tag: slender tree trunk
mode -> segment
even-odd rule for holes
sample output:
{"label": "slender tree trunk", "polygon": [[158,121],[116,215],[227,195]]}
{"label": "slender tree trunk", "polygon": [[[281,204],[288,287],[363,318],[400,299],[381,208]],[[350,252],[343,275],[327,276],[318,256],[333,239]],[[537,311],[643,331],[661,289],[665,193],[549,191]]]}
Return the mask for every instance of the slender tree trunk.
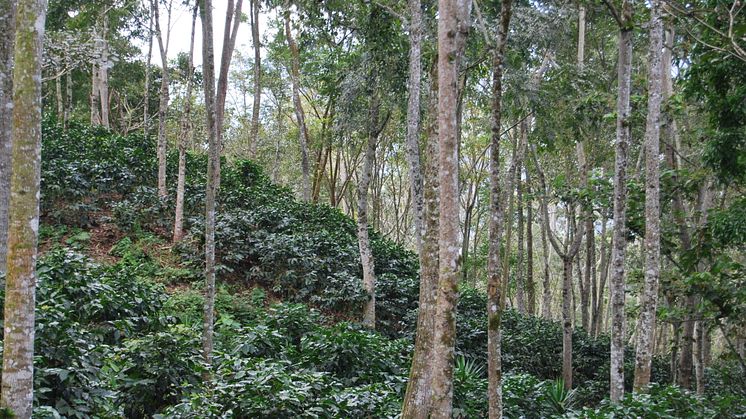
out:
{"label": "slender tree trunk", "polygon": [[[91,125],[101,125],[101,117],[100,110],[101,106],[100,99],[100,84],[99,79],[100,75],[99,66],[101,50],[101,45],[100,40],[96,39],[93,46],[94,50],[91,65],[91,83],[90,106]],[[94,38],[98,37],[97,31],[94,31]]]}
{"label": "slender tree trunk", "polygon": [[[402,419],[425,419],[429,416],[431,397],[431,382],[432,376],[431,363],[434,347],[434,307],[438,278],[439,265],[438,261],[439,213],[439,201],[438,196],[439,184],[438,175],[439,167],[437,157],[439,153],[438,139],[437,102],[437,65],[433,65],[428,110],[429,120],[426,126],[426,149],[424,161],[424,180],[421,190],[423,203],[422,214],[421,247],[419,252],[420,272],[419,306],[415,342],[415,347],[409,379],[402,410]],[[412,164],[414,160],[410,158],[410,173],[412,173]],[[412,151],[408,142],[408,153]],[[412,25],[416,21],[412,16]],[[422,12],[417,7],[416,12]],[[415,162],[419,165],[420,159]],[[410,181],[415,181],[413,176]],[[414,94],[410,89],[410,95]]]}
{"label": "slender tree trunk", "polygon": [[[526,314],[526,305],[524,275],[524,228],[523,203],[523,196],[521,176],[522,168],[519,164],[516,174],[516,190],[517,212],[517,258],[516,281],[516,295],[517,309],[519,313]],[[527,136],[527,127],[524,122],[521,126],[521,136]]]}
{"label": "slender tree trunk", "polygon": [[285,32],[288,45],[291,52],[291,68],[290,75],[292,87],[292,94],[299,134],[299,139],[301,151],[302,193],[303,200],[309,202],[311,197],[310,182],[310,170],[308,158],[308,143],[309,139],[305,119],[305,113],[303,109],[300,94],[300,73],[299,52],[297,44],[292,34],[290,23],[290,14],[289,5],[286,3],[284,14],[285,28]]}
{"label": "slender tree trunk", "polygon": [[102,25],[103,27],[100,40],[101,44],[98,69],[99,73],[99,87],[98,91],[100,96],[99,102],[101,107],[100,120],[102,126],[110,130],[110,115],[109,92],[109,82],[108,78],[109,66],[109,48],[107,39],[108,33],[108,12],[102,16]]}
{"label": "slender tree trunk", "polygon": [[526,277],[525,281],[527,302],[527,310],[530,315],[536,315],[536,293],[533,269],[534,260],[533,253],[533,205],[531,197],[530,173],[526,165],[526,185],[528,200],[526,203]]}
{"label": "slender tree trunk", "polygon": [[[223,46],[221,52],[220,70],[218,75],[215,107],[216,117],[216,121],[221,152],[223,147],[222,138],[223,134],[225,105],[227,93],[229,70],[231,63],[241,17],[242,4],[243,0],[228,0],[226,12],[223,41]],[[219,168],[220,162],[217,162]]]}
{"label": "slender tree trunk", "polygon": [[432,406],[431,419],[450,419],[452,415],[454,346],[456,333],[455,314],[457,299],[459,222],[458,135],[458,121],[457,114],[459,90],[459,72],[470,25],[471,0],[439,0],[438,41],[438,112],[440,198],[439,239],[439,276],[435,309],[435,343],[432,361]]}
{"label": "slender tree trunk", "polygon": [[[212,0],[203,0],[201,7],[202,35],[203,41],[203,82],[205,98],[206,118],[206,124],[209,144],[205,207],[205,273],[206,281],[203,332],[202,342],[205,361],[208,365],[212,365],[215,288],[215,233],[217,184],[219,177],[219,170],[220,146],[217,127],[215,103],[215,83],[214,62]],[[205,376],[209,377],[209,371]]]}
{"label": "slender tree trunk", "polygon": [[409,13],[410,17],[409,32],[410,47],[409,56],[409,68],[407,118],[407,130],[406,137],[407,159],[409,166],[410,186],[412,198],[412,209],[415,231],[415,241],[418,251],[421,252],[424,225],[423,214],[424,203],[419,144],[420,124],[420,89],[422,74],[421,52],[422,34],[422,9],[420,0],[408,0]]}
{"label": "slender tree trunk", "polygon": [[600,277],[599,286],[598,288],[596,302],[593,308],[594,313],[591,333],[593,337],[597,337],[603,328],[604,298],[604,294],[608,277],[609,257],[608,247],[606,238],[607,222],[606,215],[602,213],[602,224],[600,237],[601,239],[601,244]]}
{"label": "slender tree trunk", "polygon": [[358,185],[358,212],[357,217],[358,239],[363,275],[363,287],[369,297],[363,309],[363,325],[371,329],[375,329],[375,304],[376,300],[375,289],[376,280],[373,257],[368,232],[368,191],[375,161],[378,132],[380,103],[376,83],[377,76],[374,71],[370,81],[371,85],[369,111],[369,128],[363,168]]}
{"label": "slender tree trunk", "polygon": [[162,68],[158,118],[158,140],[157,147],[158,169],[157,187],[159,197],[166,198],[168,194],[166,179],[167,157],[166,118],[167,118],[169,99],[169,87],[168,52],[170,37],[171,3],[169,3],[167,12],[168,14],[165,42],[161,29],[159,19],[159,7],[158,0],[152,0],[151,6],[153,11],[155,30],[157,40],[162,64]]}
{"label": "slender tree trunk", "polygon": [[253,67],[254,85],[251,127],[251,137],[249,147],[249,154],[250,158],[255,158],[257,151],[259,140],[259,121],[260,113],[261,89],[261,49],[259,25],[259,20],[260,0],[251,0],[250,4],[251,14],[252,39],[254,51],[254,65]]}
{"label": "slender tree trunk", "polygon": [[186,167],[186,150],[188,141],[191,139],[193,131],[191,116],[192,94],[193,87],[194,69],[193,61],[197,12],[197,5],[193,10],[190,44],[187,72],[186,76],[187,80],[184,109],[181,124],[181,130],[179,146],[179,155],[177,179],[177,187],[175,209],[175,218],[173,234],[173,243],[180,241],[183,235],[183,221]]}
{"label": "slender tree trunk", "polygon": [[[0,173],[3,173],[0,177],[0,273],[5,273],[7,260],[8,216],[11,187],[12,121],[12,112],[3,111],[0,115]],[[15,32],[15,14],[16,0],[1,0],[0,5],[0,27],[6,28],[0,35],[0,109],[12,109],[13,105],[13,48]]]}
{"label": "slender tree trunk", "polygon": [[58,122],[62,122],[64,117],[63,102],[64,102],[62,90],[62,84],[61,79],[62,75],[55,78],[55,96],[56,114],[56,118]]}
{"label": "slender tree trunk", "polygon": [[[563,284],[562,295],[563,339],[562,374],[565,388],[568,389],[572,388],[573,377],[572,370],[572,335],[573,331],[571,298],[572,282],[572,258],[567,257],[563,257]],[[574,234],[580,234],[580,231]]]}
{"label": "slender tree trunk", "polygon": [[648,95],[648,110],[645,140],[646,173],[645,182],[646,186],[645,205],[645,275],[644,292],[642,297],[637,339],[634,387],[634,391],[643,391],[650,381],[653,350],[660,267],[660,205],[659,192],[660,118],[662,81],[661,66],[663,43],[662,5],[659,0],[652,0],[650,36]]}
{"label": "slender tree trunk", "polygon": [[[592,303],[595,303],[594,293],[592,289],[595,279],[594,275],[595,259],[595,247],[594,232],[593,209],[592,208],[582,208],[580,212],[582,215],[582,222],[585,223],[586,238],[585,257],[585,273],[579,269],[578,274],[580,287],[581,323],[583,328],[586,332],[590,331]],[[583,141],[579,141],[576,146],[580,175],[581,187],[588,188],[589,166]]]}
{"label": "slender tree trunk", "polygon": [[143,132],[146,137],[149,133],[149,126],[150,122],[149,117],[150,88],[151,66],[153,43],[153,25],[154,21],[152,7],[151,8],[149,18],[148,41],[148,51],[146,61],[145,73],[144,90],[143,126]]}
{"label": "slender tree trunk", "polygon": [[632,6],[628,0],[624,0],[621,9],[618,55],[618,89],[614,189],[613,207],[612,272],[610,287],[611,311],[610,374],[610,397],[613,402],[619,402],[624,394],[624,352],[626,328],[625,309],[625,274],[624,267],[626,247],[626,231],[627,161],[630,136],[630,107],[632,44]]}
{"label": "slender tree trunk", "polygon": [[65,90],[66,88],[65,100],[63,116],[63,129],[67,131],[68,124],[71,117],[72,111],[73,98],[72,73],[73,70],[69,56],[69,46],[66,49],[66,56],[65,60],[66,64],[65,79]]}
{"label": "slender tree trunk", "polygon": [[695,373],[696,391],[698,395],[703,395],[705,388],[704,374],[705,362],[705,344],[706,326],[701,320],[696,322],[695,327],[694,361]]}
{"label": "slender tree trunk", "polygon": [[541,233],[543,260],[543,284],[542,307],[542,317],[547,320],[552,320],[551,307],[551,289],[550,274],[549,251],[547,236],[547,231],[549,224],[549,220],[544,220],[544,213],[541,216]]}
{"label": "slender tree trunk", "polygon": [[500,143],[502,128],[502,83],[504,60],[512,11],[512,0],[505,0],[501,3],[500,22],[492,59],[492,88],[490,129],[491,127],[490,154],[490,191],[488,233],[489,243],[487,269],[487,305],[488,327],[487,335],[488,377],[488,410],[490,419],[502,418],[503,404],[502,399],[501,326],[502,304],[502,287],[500,249],[500,242],[502,238],[504,219],[501,185]]}
{"label": "slender tree trunk", "polygon": [[[2,406],[11,410],[16,418],[26,419],[31,417],[33,401],[33,377],[36,265],[38,239],[41,153],[41,83],[42,49],[47,4],[45,0],[19,0],[17,4],[17,21],[14,52],[12,130],[12,165],[7,263],[7,271],[5,283],[2,390]],[[3,6],[0,10],[7,11],[8,7]]]}

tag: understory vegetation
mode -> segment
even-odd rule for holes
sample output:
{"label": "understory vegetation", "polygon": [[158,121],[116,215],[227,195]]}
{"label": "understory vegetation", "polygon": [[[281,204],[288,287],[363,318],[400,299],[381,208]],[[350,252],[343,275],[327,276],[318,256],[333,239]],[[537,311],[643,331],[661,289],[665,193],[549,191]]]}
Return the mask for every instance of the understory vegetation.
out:
{"label": "understory vegetation", "polygon": [[[289,190],[271,183],[257,165],[245,160],[223,161],[216,234],[219,287],[216,300],[215,353],[211,369],[204,364],[201,348],[203,298],[202,247],[205,157],[189,154],[186,190],[187,237],[176,246],[169,243],[173,202],[158,198],[155,188],[155,142],[138,135],[120,136],[101,129],[72,123],[65,132],[53,121],[46,121],[43,136],[41,257],[37,269],[35,413],[38,417],[146,417],[385,418],[398,416],[408,376],[417,313],[418,263],[415,254],[371,231],[377,281],[377,327],[375,333],[354,323],[367,296],[361,287],[361,272],[354,222],[334,208],[297,202]],[[707,372],[707,395],[699,396],[671,385],[668,359],[654,359],[652,384],[647,393],[629,393],[619,405],[603,400],[608,393],[609,337],[594,339],[578,327],[574,333],[574,390],[565,390],[561,377],[561,324],[508,311],[503,315],[502,340],[504,415],[509,418],[696,417],[746,417],[746,383],[730,359],[715,360]],[[453,417],[466,418],[487,417],[485,292],[465,285],[460,289]],[[635,352],[628,349],[625,367],[630,389]]]}

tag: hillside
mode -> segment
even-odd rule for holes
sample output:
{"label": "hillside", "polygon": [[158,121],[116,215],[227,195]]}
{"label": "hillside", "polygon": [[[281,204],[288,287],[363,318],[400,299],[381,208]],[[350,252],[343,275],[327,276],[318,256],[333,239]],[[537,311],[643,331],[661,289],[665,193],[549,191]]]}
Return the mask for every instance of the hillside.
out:
{"label": "hillside", "polygon": [[[174,203],[156,198],[153,142],[138,135],[121,136],[83,125],[73,125],[65,132],[51,121],[44,124],[42,187],[42,256],[38,265],[36,411],[38,417],[300,417],[395,417],[399,413],[411,358],[418,288],[416,255],[372,232],[378,282],[376,333],[356,325],[364,298],[354,222],[329,206],[299,203],[286,188],[272,184],[257,166],[248,161],[224,162],[216,237],[219,260],[215,364],[207,370],[201,356],[202,305],[201,242],[205,159],[189,155],[187,183],[188,236],[177,245],[168,243]],[[629,396],[623,406],[596,405],[608,391],[608,337],[593,340],[582,330],[575,331],[576,389],[568,393],[555,380],[561,373],[561,329],[558,324],[508,311],[503,320],[503,367],[508,372],[503,385],[506,417],[603,417],[613,411],[629,417],[663,411],[669,417],[736,417],[744,412],[743,403],[712,385],[714,399],[707,403],[684,391],[664,386],[669,380],[666,360],[655,361],[653,400]],[[486,417],[486,338],[485,297],[481,291],[464,286],[459,305],[454,417]],[[713,368],[710,378],[725,385],[732,378]],[[208,388],[201,378],[206,374],[213,378]]]}

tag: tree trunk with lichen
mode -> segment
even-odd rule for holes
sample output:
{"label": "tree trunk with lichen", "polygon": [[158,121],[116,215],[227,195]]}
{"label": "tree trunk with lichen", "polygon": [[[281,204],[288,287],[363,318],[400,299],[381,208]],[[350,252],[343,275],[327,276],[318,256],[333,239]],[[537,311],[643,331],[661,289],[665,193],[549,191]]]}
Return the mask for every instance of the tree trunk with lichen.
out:
{"label": "tree trunk with lichen", "polygon": [[376,150],[378,133],[380,101],[375,79],[377,75],[373,74],[370,81],[371,85],[369,112],[369,124],[366,148],[362,172],[358,183],[357,234],[363,274],[363,288],[368,295],[368,299],[363,307],[363,325],[368,328],[375,329],[376,316],[375,311],[376,298],[375,291],[375,284],[376,280],[374,262],[368,231],[368,191],[376,155]]}
{"label": "tree trunk with lichen", "polygon": [[251,0],[250,3],[252,40],[254,51],[253,76],[254,77],[252,113],[249,150],[249,157],[253,159],[256,155],[259,139],[259,127],[261,92],[261,51],[259,25],[259,18],[260,0]]}
{"label": "tree trunk with lichen", "polygon": [[491,114],[490,123],[491,134],[490,145],[490,191],[488,232],[489,242],[487,268],[487,313],[488,321],[487,342],[488,372],[488,412],[490,419],[501,418],[503,409],[502,397],[501,328],[502,302],[502,262],[500,256],[500,243],[502,238],[504,219],[501,185],[500,141],[502,130],[502,80],[504,68],[504,58],[509,30],[509,25],[512,13],[512,0],[506,0],[501,3],[500,22],[492,60]]}
{"label": "tree trunk with lichen", "polygon": [[630,103],[632,60],[632,5],[626,0],[622,3],[618,44],[618,87],[617,110],[613,210],[612,267],[610,286],[611,330],[610,357],[610,397],[613,403],[620,401],[624,394],[624,353],[626,328],[625,309],[625,272],[624,268],[627,239],[626,222],[627,171],[628,150],[630,139]]}
{"label": "tree trunk with lichen", "polygon": [[12,109],[13,103],[12,99],[13,73],[13,47],[15,31],[15,0],[0,0],[0,26],[7,29],[0,34],[0,110],[4,110],[0,115],[0,175],[0,214],[0,273],[4,273],[6,268],[8,228],[8,208],[10,197],[12,138]]}
{"label": "tree trunk with lichen", "polygon": [[175,209],[175,220],[172,240],[174,243],[180,241],[183,235],[183,220],[186,170],[186,150],[188,142],[192,138],[193,128],[191,118],[192,92],[193,88],[194,68],[193,60],[194,52],[195,33],[197,13],[197,5],[193,10],[190,46],[186,76],[187,80],[184,109],[181,124],[181,128],[179,146],[179,153],[177,175],[177,185]]}
{"label": "tree trunk with lichen", "polygon": [[215,233],[217,184],[219,177],[219,170],[220,146],[216,119],[213,33],[212,0],[203,0],[200,8],[202,28],[203,81],[207,132],[209,145],[205,205],[205,276],[206,282],[202,342],[204,359],[208,366],[212,364],[215,291]]}
{"label": "tree trunk with lichen", "polygon": [[455,313],[458,294],[457,290],[459,245],[459,231],[458,126],[457,112],[459,93],[459,73],[470,25],[471,0],[439,0],[438,41],[438,115],[440,202],[439,229],[439,274],[435,308],[435,342],[432,360],[432,403],[430,417],[436,419],[450,419],[452,415],[453,377],[456,325]]}
{"label": "tree trunk with lichen", "polygon": [[12,163],[10,191],[7,267],[5,287],[2,387],[2,406],[11,410],[17,418],[26,419],[31,417],[33,406],[33,373],[36,267],[38,237],[41,157],[41,84],[42,50],[46,12],[46,0],[20,0],[17,4],[16,16],[13,82],[12,139]]}
{"label": "tree trunk with lichen", "polygon": [[650,24],[649,72],[648,83],[648,110],[645,135],[645,236],[644,240],[645,252],[645,278],[639,318],[636,351],[634,383],[634,392],[643,391],[650,381],[653,349],[660,269],[660,222],[659,175],[661,95],[662,87],[661,65],[663,44],[663,32],[662,5],[660,0],[653,0]]}
{"label": "tree trunk with lichen", "polygon": [[[164,198],[168,195],[166,180],[167,154],[166,121],[168,111],[169,97],[169,87],[168,52],[170,33],[170,24],[167,27],[166,39],[164,40],[159,21],[159,5],[157,0],[152,0],[151,5],[154,17],[155,32],[160,54],[162,66],[158,116],[158,131],[157,152],[158,166],[157,187],[159,197]],[[170,23],[171,11],[169,4],[168,13],[168,22]]]}
{"label": "tree trunk with lichen", "polygon": [[310,202],[311,196],[310,173],[308,143],[309,140],[307,128],[305,121],[305,113],[303,109],[300,94],[300,63],[299,52],[297,44],[292,34],[290,23],[290,14],[289,5],[286,4],[284,14],[285,35],[291,54],[291,61],[290,76],[292,87],[292,95],[294,107],[299,133],[299,140],[301,153],[302,197],[305,202]]}

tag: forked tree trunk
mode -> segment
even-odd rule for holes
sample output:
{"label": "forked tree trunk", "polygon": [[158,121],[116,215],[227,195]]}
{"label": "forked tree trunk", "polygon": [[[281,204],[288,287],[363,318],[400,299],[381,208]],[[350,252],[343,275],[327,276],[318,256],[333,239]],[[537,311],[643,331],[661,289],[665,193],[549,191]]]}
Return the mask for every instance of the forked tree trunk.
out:
{"label": "forked tree trunk", "polygon": [[501,331],[502,300],[503,296],[502,283],[502,262],[500,256],[500,244],[503,232],[504,218],[501,185],[500,143],[502,128],[502,83],[504,59],[508,37],[510,20],[512,15],[512,0],[504,0],[501,4],[500,21],[492,59],[491,110],[490,121],[491,136],[490,143],[490,192],[488,232],[489,242],[487,268],[487,303],[488,329],[487,333],[488,379],[488,413],[490,419],[501,418],[503,409],[502,394]]}
{"label": "forked tree trunk", "polygon": [[459,73],[470,25],[471,0],[439,0],[438,41],[438,114],[440,199],[439,238],[439,275],[435,311],[435,342],[432,360],[432,409],[430,417],[434,419],[450,419],[452,415],[453,371],[456,326],[455,321],[455,312],[458,294],[457,289],[458,272],[459,228],[458,129],[457,113],[459,90]]}
{"label": "forked tree trunk", "polygon": [[[12,138],[12,112],[0,112],[0,173],[3,173],[0,177],[0,273],[4,273],[6,269],[8,228],[8,209],[10,197]],[[15,0],[1,0],[0,5],[0,27],[6,28],[0,35],[0,109],[12,109],[13,81],[13,48],[15,32]]]}
{"label": "forked tree trunk", "polygon": [[645,259],[645,279],[640,311],[636,347],[636,355],[634,385],[634,391],[643,391],[650,381],[652,358],[654,347],[654,338],[660,267],[660,205],[659,192],[660,118],[662,85],[661,66],[663,43],[662,5],[660,0],[652,0],[650,28],[649,70],[648,87],[648,110],[645,135]]}
{"label": "forked tree trunk", "polygon": [[632,45],[632,6],[628,0],[623,0],[621,9],[618,14],[613,8],[612,12],[617,18],[620,29],[618,40],[618,87],[614,185],[613,208],[612,273],[610,285],[611,311],[610,376],[610,397],[613,403],[620,401],[624,394],[624,352],[626,327],[625,310],[625,273],[624,268],[626,248],[626,214],[627,178],[626,174],[630,136],[630,108]]}
{"label": "forked tree trunk", "polygon": [[[216,121],[213,34],[212,0],[203,0],[201,7],[202,35],[203,41],[202,49],[203,61],[203,82],[205,98],[206,124],[209,145],[205,205],[205,275],[206,281],[203,332],[202,342],[204,359],[208,366],[212,364],[215,288],[215,233],[217,184],[219,177],[219,168],[220,146]],[[209,379],[209,372],[204,375]]]}
{"label": "forked tree trunk", "polygon": [[302,197],[304,201],[309,202],[311,198],[310,172],[309,159],[308,155],[309,153],[308,144],[309,140],[308,133],[305,121],[305,113],[303,109],[300,94],[300,62],[298,46],[292,34],[290,23],[290,15],[289,4],[286,2],[284,14],[285,33],[288,45],[291,52],[291,64],[290,75],[292,87],[292,96],[299,133],[299,140],[301,152],[302,192]]}
{"label": "forked tree trunk", "polygon": [[179,145],[179,156],[177,178],[177,185],[175,209],[175,218],[173,234],[173,243],[180,241],[183,235],[183,220],[186,170],[186,150],[188,141],[192,139],[193,128],[191,118],[191,113],[194,67],[193,63],[197,9],[197,5],[193,10],[190,44],[188,60],[188,64],[186,76],[187,80],[184,109],[181,122],[181,129]]}
{"label": "forked tree trunk", "polygon": [[169,3],[167,11],[168,15],[165,41],[162,33],[159,20],[159,4],[158,0],[151,0],[151,5],[154,17],[155,32],[159,48],[162,65],[161,83],[159,100],[158,123],[158,133],[157,150],[158,168],[157,187],[159,197],[166,198],[168,194],[166,180],[167,156],[166,121],[168,110],[169,94],[168,52],[170,37],[171,3]]}
{"label": "forked tree trunk", "polygon": [[259,20],[260,0],[250,0],[251,18],[252,40],[254,51],[254,66],[253,70],[254,80],[254,87],[251,126],[251,135],[249,147],[249,154],[250,158],[255,158],[258,146],[259,138],[259,122],[260,112],[261,90],[261,48],[260,41]]}
{"label": "forked tree trunk", "polygon": [[31,418],[33,406],[33,377],[36,265],[38,239],[41,153],[41,84],[42,50],[46,12],[46,0],[19,0],[17,4],[17,23],[15,35],[12,125],[12,169],[9,220],[7,271],[5,282],[3,356],[1,404],[20,419]]}

